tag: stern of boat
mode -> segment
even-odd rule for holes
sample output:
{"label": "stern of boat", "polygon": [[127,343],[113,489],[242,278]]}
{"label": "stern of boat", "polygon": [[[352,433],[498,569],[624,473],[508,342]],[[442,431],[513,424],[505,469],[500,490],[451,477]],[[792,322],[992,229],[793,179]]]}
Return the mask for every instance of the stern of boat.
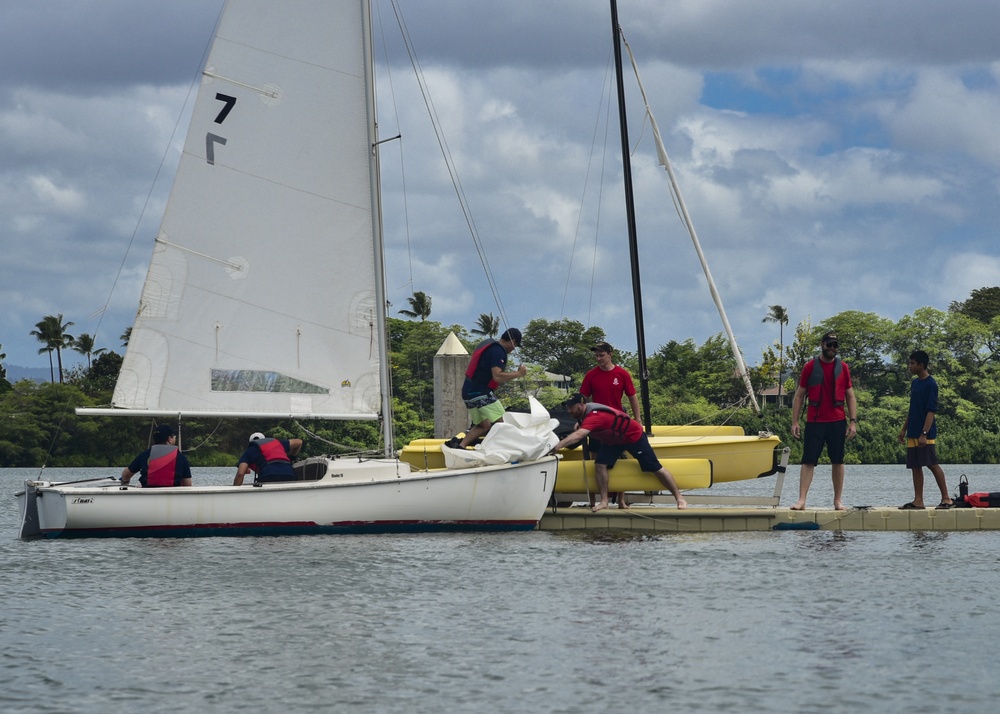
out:
{"label": "stern of boat", "polygon": [[41,532],[38,514],[38,500],[37,482],[32,480],[26,480],[24,490],[15,494],[19,505],[20,521],[19,537],[23,539],[29,539],[41,537]]}

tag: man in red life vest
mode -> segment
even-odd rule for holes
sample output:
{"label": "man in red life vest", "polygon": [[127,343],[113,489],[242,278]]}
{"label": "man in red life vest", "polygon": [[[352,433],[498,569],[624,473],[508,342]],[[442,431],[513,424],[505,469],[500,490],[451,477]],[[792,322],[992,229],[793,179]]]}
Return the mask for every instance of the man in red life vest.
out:
{"label": "man in red life vest", "polygon": [[284,482],[298,480],[290,460],[299,453],[303,444],[302,439],[283,439],[267,438],[263,433],[257,432],[250,436],[248,446],[239,459],[238,470],[233,482],[233,486],[241,486],[248,471],[254,471],[256,482]]}
{"label": "man in red life vest", "polygon": [[831,462],[835,510],[844,510],[842,495],[844,480],[844,459],[845,441],[857,435],[857,406],[849,369],[838,357],[839,342],[836,333],[828,332],[821,338],[821,354],[805,364],[793,400],[791,431],[794,438],[800,438],[799,418],[803,402],[809,397],[801,466],[799,498],[791,510],[803,510],[816,465],[825,445]]}
{"label": "man in red life vest", "polygon": [[122,483],[127,484],[136,473],[140,474],[140,484],[147,488],[181,486],[192,486],[192,480],[190,466],[187,459],[179,450],[176,444],[177,440],[176,434],[169,425],[163,424],[155,429],[153,435],[153,445],[138,455],[129,466],[124,469],[121,475]]}
{"label": "man in red life vest", "polygon": [[564,404],[570,414],[580,422],[579,427],[571,434],[559,442],[549,453],[553,454],[565,446],[579,442],[589,434],[593,434],[602,443],[595,462],[595,471],[601,498],[600,502],[591,508],[595,512],[608,508],[609,471],[626,450],[638,461],[642,472],[652,472],[660,482],[675,498],[678,509],[685,509],[687,504],[669,471],[658,461],[640,423],[619,409],[610,406],[594,403],[588,404],[584,395],[578,393],[571,396]]}
{"label": "man in red life vest", "polygon": [[[593,347],[596,366],[586,373],[580,387],[580,393],[592,399],[593,403],[604,404],[622,410],[622,397],[627,395],[633,418],[641,422],[638,397],[630,373],[622,367],[614,364],[612,356],[613,348],[608,342],[602,342]],[[590,452],[596,454],[600,448],[600,442],[591,434]],[[616,498],[619,508],[628,509],[624,493],[617,493]]]}
{"label": "man in red life vest", "polygon": [[453,437],[444,444],[451,448],[464,448],[487,434],[493,424],[501,419],[505,411],[504,406],[493,392],[499,385],[527,374],[527,367],[522,364],[516,371],[510,372],[505,371],[508,354],[521,345],[522,337],[521,332],[516,328],[510,328],[503,333],[499,340],[488,340],[479,345],[472,355],[462,390],[462,397],[473,425],[463,438]]}

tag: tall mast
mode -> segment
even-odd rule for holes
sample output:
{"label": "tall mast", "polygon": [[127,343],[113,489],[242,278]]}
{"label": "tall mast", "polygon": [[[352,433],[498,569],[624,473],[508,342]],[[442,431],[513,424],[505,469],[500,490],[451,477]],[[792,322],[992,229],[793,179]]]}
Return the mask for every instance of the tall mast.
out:
{"label": "tall mast", "polygon": [[386,312],[387,301],[385,287],[384,242],[382,220],[379,164],[377,115],[375,103],[375,82],[371,6],[369,0],[361,0],[364,38],[364,55],[366,70],[366,86],[370,157],[372,223],[374,243],[375,293],[375,329],[377,333],[381,399],[382,432],[385,457],[391,457],[395,452],[393,427],[391,392],[391,374],[389,363]]}
{"label": "tall mast", "polygon": [[620,128],[629,247],[639,369],[640,393],[645,431],[651,433],[650,400],[649,396],[647,363],[644,330],[634,202],[624,89],[623,82],[621,43],[616,0],[610,0],[612,29]]}

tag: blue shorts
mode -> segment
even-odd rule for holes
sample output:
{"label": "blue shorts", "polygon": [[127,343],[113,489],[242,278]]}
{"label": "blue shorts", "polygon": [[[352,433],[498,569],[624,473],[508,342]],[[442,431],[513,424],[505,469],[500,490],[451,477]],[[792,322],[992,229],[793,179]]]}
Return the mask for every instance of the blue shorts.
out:
{"label": "blue shorts", "polygon": [[844,458],[847,424],[846,419],[833,422],[807,422],[805,428],[803,454],[801,463],[805,465],[816,465],[825,445],[831,464],[844,464]]}
{"label": "blue shorts", "polygon": [[637,441],[626,445],[610,445],[602,442],[594,463],[606,465],[610,470],[625,451],[631,454],[639,464],[642,472],[658,472],[662,467],[644,433]]}

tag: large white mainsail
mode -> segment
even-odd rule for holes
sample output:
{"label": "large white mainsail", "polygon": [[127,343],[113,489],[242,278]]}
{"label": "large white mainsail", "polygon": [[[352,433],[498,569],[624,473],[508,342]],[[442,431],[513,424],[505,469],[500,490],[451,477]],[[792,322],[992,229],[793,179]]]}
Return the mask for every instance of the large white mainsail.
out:
{"label": "large white mainsail", "polygon": [[361,0],[228,0],[208,59],[175,181],[163,219],[112,406],[147,413],[318,417],[323,418],[375,418],[381,404],[379,346],[384,324],[376,166],[372,155],[375,136],[367,1]]}

